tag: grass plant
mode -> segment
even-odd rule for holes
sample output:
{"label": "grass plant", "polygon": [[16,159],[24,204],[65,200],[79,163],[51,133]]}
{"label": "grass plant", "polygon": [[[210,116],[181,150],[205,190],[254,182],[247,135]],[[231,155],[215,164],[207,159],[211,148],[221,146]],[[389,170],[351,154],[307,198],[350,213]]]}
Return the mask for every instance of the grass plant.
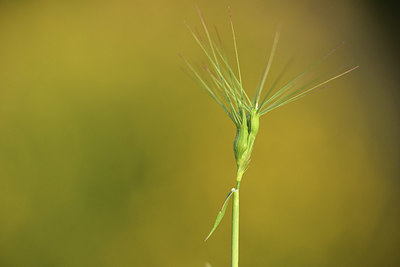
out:
{"label": "grass plant", "polygon": [[237,267],[239,262],[239,195],[242,178],[248,167],[259,126],[260,117],[278,108],[295,101],[324,86],[328,83],[358,68],[358,66],[352,67],[344,71],[325,79],[316,79],[305,84],[302,79],[341,47],[343,42],[330,51],[323,57],[315,62],[305,70],[281,87],[276,87],[276,82],[268,89],[264,88],[272,66],[280,36],[280,29],[276,32],[268,60],[253,97],[249,97],[244,88],[243,84],[235,32],[230,8],[228,8],[235,56],[234,60],[235,64],[231,65],[224,50],[217,30],[211,32],[200,10],[197,8],[203,30],[203,34],[186,24],[194,39],[204,53],[208,62],[200,68],[194,66],[181,56],[191,73],[191,75],[225,112],[235,125],[237,129],[233,147],[237,170],[235,187],[231,189],[227,196],[211,230],[204,241],[208,240],[220,223],[226,211],[229,202],[232,197],[232,229],[231,252],[231,267]]}

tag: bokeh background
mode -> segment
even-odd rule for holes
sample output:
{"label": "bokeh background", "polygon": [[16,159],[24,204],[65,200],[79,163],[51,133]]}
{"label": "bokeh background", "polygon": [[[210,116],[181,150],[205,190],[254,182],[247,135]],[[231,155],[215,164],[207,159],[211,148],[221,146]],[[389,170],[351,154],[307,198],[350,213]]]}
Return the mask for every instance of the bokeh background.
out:
{"label": "bokeh background", "polygon": [[[210,241],[203,242],[228,191],[234,184],[235,166],[232,148],[235,131],[234,125],[217,105],[181,71],[180,52],[193,62],[201,62],[204,58],[183,23],[200,26],[193,1],[122,1],[0,1],[0,266],[204,266],[207,261],[214,266],[230,266],[230,210]],[[210,23],[218,26],[225,43],[230,45],[228,5],[232,8],[245,84],[250,93],[257,83],[269,52],[277,24],[282,22],[282,35],[271,77],[277,76],[289,59],[294,61],[283,77],[288,80],[342,41],[347,44],[331,60],[332,71],[347,64],[360,65],[360,69],[332,83],[325,89],[263,117],[250,168],[244,178],[241,189],[241,266],[400,266],[400,196],[399,83],[396,41],[397,29],[391,7],[383,1],[267,1],[251,0],[247,1],[196,1]]]}

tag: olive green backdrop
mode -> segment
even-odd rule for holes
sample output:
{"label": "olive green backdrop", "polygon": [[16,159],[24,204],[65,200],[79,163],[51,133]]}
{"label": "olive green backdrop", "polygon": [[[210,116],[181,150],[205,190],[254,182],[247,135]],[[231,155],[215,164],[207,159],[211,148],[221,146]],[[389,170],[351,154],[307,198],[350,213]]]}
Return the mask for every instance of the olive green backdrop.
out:
{"label": "olive green backdrop", "polygon": [[[0,266],[205,266],[207,261],[214,266],[230,266],[230,210],[210,241],[203,242],[228,191],[234,185],[235,169],[232,146],[236,128],[222,111],[180,68],[183,64],[176,53],[181,52],[192,62],[202,63],[204,58],[183,23],[200,26],[193,1],[0,1]],[[231,42],[227,5],[231,6],[235,25],[245,86],[250,93],[256,85],[270,50],[277,23],[282,23],[282,35],[271,76],[276,77],[288,61],[293,60],[283,79],[288,81],[343,40],[346,44],[321,73],[349,64],[360,65],[359,69],[302,100],[272,112],[261,119],[260,130],[249,171],[244,176],[241,188],[241,266],[396,266],[400,264],[399,100],[398,83],[390,36],[384,29],[372,6],[356,1],[252,1],[196,1],[211,25],[217,25],[229,52]]]}

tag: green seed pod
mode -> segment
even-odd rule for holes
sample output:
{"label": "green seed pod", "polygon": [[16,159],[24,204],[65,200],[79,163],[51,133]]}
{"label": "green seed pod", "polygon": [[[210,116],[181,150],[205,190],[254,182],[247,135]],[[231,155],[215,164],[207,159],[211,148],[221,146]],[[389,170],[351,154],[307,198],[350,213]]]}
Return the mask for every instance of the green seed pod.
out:
{"label": "green seed pod", "polygon": [[237,166],[245,169],[250,159],[253,148],[254,142],[259,129],[259,120],[260,116],[256,111],[252,111],[251,115],[248,115],[247,122],[248,131],[247,144],[246,152],[243,155],[241,159],[240,164]]}
{"label": "green seed pod", "polygon": [[259,114],[255,113],[253,113],[250,118],[249,121],[249,134],[254,137],[257,135],[259,128]]}
{"label": "green seed pod", "polygon": [[246,154],[248,146],[248,134],[247,120],[245,114],[243,114],[242,119],[242,124],[237,128],[237,132],[236,137],[234,143],[234,152],[236,161],[238,166],[242,166],[242,165],[245,160],[243,156]]}

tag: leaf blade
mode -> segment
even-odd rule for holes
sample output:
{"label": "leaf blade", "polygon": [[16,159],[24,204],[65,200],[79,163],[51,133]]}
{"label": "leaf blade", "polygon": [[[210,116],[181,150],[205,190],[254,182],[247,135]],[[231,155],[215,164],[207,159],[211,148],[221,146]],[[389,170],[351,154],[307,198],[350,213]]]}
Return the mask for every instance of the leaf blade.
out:
{"label": "leaf blade", "polygon": [[235,188],[232,188],[228,194],[221,209],[218,213],[216,219],[212,228],[210,232],[206,238],[205,238],[204,242],[206,242],[211,236],[218,226],[225,214],[226,210],[226,209],[228,205],[229,200],[232,195],[236,190]]}

